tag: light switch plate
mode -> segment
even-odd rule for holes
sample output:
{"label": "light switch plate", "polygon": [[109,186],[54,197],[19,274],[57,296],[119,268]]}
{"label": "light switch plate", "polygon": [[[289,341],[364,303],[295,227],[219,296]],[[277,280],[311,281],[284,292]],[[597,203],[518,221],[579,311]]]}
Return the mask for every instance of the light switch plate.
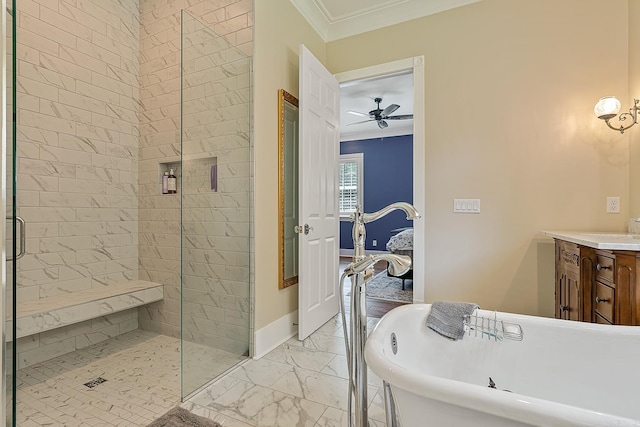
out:
{"label": "light switch plate", "polygon": [[467,213],[480,214],[480,199],[454,199],[454,208],[453,213]]}

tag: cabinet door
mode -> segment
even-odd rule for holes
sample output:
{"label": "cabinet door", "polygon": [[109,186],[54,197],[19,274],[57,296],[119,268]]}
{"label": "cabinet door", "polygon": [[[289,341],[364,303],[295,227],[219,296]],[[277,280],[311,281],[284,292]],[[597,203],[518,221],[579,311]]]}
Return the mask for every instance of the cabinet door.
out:
{"label": "cabinet door", "polygon": [[582,320],[582,313],[583,309],[582,305],[580,259],[580,248],[576,245],[568,242],[556,241],[556,308],[555,312],[556,318],[579,321]]}
{"label": "cabinet door", "polygon": [[566,287],[567,278],[566,274],[561,272],[557,272],[556,276],[555,295],[555,318],[560,319],[566,319],[565,313],[567,313],[568,308],[565,302],[566,301],[567,285]]}
{"label": "cabinet door", "polygon": [[562,255],[563,251],[563,242],[556,240],[555,251],[555,318],[560,319],[565,319],[566,299],[566,279],[567,281],[565,265]]}
{"label": "cabinet door", "polygon": [[579,281],[570,273],[560,274],[556,283],[556,308],[555,317],[559,319],[581,321],[580,288]]}
{"label": "cabinet door", "polygon": [[581,311],[580,279],[580,275],[573,272],[567,272],[566,289],[566,298],[565,303],[568,307],[568,311],[566,311],[566,319],[571,320],[578,321],[582,320]]}

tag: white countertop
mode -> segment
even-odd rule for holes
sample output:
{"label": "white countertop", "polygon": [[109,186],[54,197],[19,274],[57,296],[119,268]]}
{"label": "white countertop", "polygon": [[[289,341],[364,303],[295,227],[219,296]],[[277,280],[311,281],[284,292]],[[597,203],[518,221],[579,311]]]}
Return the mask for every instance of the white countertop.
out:
{"label": "white countertop", "polygon": [[621,250],[640,251],[640,233],[595,232],[561,231],[543,231],[542,233],[550,237],[598,249]]}

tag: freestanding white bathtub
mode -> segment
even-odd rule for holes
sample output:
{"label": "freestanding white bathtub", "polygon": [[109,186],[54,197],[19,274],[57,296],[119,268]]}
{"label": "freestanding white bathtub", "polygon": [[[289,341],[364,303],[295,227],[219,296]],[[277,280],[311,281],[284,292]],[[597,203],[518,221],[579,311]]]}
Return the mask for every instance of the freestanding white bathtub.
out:
{"label": "freestanding white bathtub", "polygon": [[[605,427],[640,426],[640,327],[600,325],[497,312],[497,319],[521,325],[524,336],[522,341],[503,340],[497,341],[472,335],[458,341],[447,340],[427,327],[426,321],[431,305],[415,304],[396,308],[384,316],[368,338],[365,350],[365,358],[370,368],[390,385],[402,427],[515,426],[536,426],[555,427],[584,426]],[[397,355],[392,350],[392,332],[397,338]],[[493,312],[478,309],[479,316],[494,316]],[[498,389],[488,388],[490,376]]]}

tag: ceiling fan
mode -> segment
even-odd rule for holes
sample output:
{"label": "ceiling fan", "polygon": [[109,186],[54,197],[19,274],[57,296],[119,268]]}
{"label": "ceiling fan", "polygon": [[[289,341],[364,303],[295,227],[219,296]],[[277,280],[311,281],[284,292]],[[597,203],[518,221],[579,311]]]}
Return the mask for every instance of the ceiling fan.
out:
{"label": "ceiling fan", "polygon": [[364,123],[372,121],[376,121],[380,129],[383,129],[388,127],[386,120],[400,120],[413,119],[413,114],[408,114],[391,116],[391,114],[401,107],[396,104],[391,104],[382,110],[380,107],[380,103],[382,102],[382,98],[378,97],[373,100],[377,103],[377,108],[371,111],[367,114],[349,110],[348,113],[369,118],[369,120],[351,123],[349,125]]}

